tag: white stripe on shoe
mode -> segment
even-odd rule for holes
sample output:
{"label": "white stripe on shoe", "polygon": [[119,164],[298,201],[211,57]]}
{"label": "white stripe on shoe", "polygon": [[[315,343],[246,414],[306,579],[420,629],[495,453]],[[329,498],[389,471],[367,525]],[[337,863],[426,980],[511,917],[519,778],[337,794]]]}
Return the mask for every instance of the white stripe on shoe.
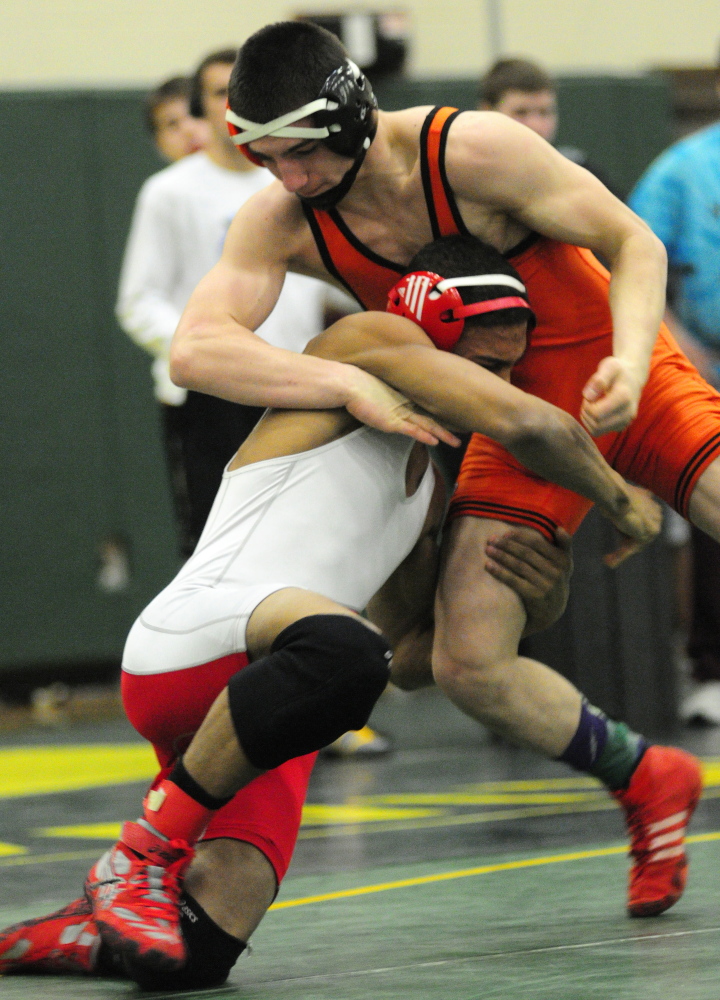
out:
{"label": "white stripe on shoe", "polygon": [[649,862],[655,862],[664,860],[670,858],[680,856],[684,854],[684,847],[680,845],[675,847],[656,852],[653,856],[648,859]]}
{"label": "white stripe on shoe", "polygon": [[686,823],[689,811],[686,809],[662,820],[648,825],[647,830],[648,834],[653,834],[682,822],[682,823]]}

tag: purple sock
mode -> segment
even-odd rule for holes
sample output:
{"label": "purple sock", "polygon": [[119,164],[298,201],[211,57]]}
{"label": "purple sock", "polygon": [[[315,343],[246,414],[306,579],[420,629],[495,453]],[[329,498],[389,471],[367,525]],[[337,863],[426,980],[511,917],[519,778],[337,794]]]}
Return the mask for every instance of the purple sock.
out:
{"label": "purple sock", "polygon": [[564,752],[558,759],[581,771],[591,772],[606,745],[608,738],[608,719],[596,709],[592,711],[587,701],[583,700],[578,727],[570,743]]}

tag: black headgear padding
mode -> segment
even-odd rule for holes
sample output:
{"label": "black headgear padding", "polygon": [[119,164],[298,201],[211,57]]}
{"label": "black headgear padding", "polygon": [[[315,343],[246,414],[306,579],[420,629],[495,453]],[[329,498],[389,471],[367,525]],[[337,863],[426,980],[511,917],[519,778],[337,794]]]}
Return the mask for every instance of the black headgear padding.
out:
{"label": "black headgear padding", "polygon": [[232,677],[228,685],[230,711],[239,742],[249,762],[258,769],[271,769],[291,759],[323,748],[347,731],[362,728],[389,679],[389,664],[392,654],[386,640],[357,618],[345,614],[307,616],[290,625],[278,635],[268,655],[250,664]]}
{"label": "black headgear padding", "polygon": [[[362,149],[353,164],[343,176],[340,182],[332,188],[313,197],[306,197],[298,196],[303,203],[314,209],[323,210],[329,210],[339,203],[345,196],[351,188],[364,161],[367,149]],[[376,129],[374,127],[369,138],[371,142],[374,137]]]}
{"label": "black headgear padding", "polygon": [[377,102],[367,77],[349,59],[328,76],[318,97],[325,97],[337,104],[337,108],[318,111],[312,117],[319,127],[326,126],[331,134],[324,141],[326,146],[339,155],[354,159],[366,150],[370,143],[365,144],[374,132],[374,112],[377,108]]}
{"label": "black headgear padding", "polygon": [[180,970],[152,972],[142,965],[125,959],[125,972],[144,989],[175,991],[192,989],[199,990],[219,987],[225,983],[233,966],[246,946],[245,942],[230,935],[212,920],[196,900],[185,889],[180,900],[180,924],[188,955],[185,965]]}

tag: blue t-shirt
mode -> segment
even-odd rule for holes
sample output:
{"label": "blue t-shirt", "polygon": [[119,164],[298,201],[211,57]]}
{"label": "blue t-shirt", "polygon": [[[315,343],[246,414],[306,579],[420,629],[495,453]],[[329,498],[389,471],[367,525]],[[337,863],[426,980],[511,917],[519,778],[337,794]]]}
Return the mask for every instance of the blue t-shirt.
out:
{"label": "blue t-shirt", "polygon": [[666,246],[670,265],[677,277],[677,292],[672,308],[689,331],[708,347],[720,349],[720,123],[716,123],[674,144],[652,163],[628,199],[629,206],[644,219]]}

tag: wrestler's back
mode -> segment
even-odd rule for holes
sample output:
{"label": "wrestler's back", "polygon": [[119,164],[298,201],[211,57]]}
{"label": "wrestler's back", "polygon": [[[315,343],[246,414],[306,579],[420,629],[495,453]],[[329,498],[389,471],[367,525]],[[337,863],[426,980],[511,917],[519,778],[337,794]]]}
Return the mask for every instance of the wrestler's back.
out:
{"label": "wrestler's back", "polygon": [[272,458],[226,472],[197,549],[169,587],[145,610],[145,619],[170,589],[177,595],[196,589],[234,589],[275,583],[314,591],[360,611],[412,548],[421,531],[433,491],[434,475],[429,465],[414,495],[406,496],[406,467],[414,442],[408,437],[381,433],[365,426],[310,451]]}

